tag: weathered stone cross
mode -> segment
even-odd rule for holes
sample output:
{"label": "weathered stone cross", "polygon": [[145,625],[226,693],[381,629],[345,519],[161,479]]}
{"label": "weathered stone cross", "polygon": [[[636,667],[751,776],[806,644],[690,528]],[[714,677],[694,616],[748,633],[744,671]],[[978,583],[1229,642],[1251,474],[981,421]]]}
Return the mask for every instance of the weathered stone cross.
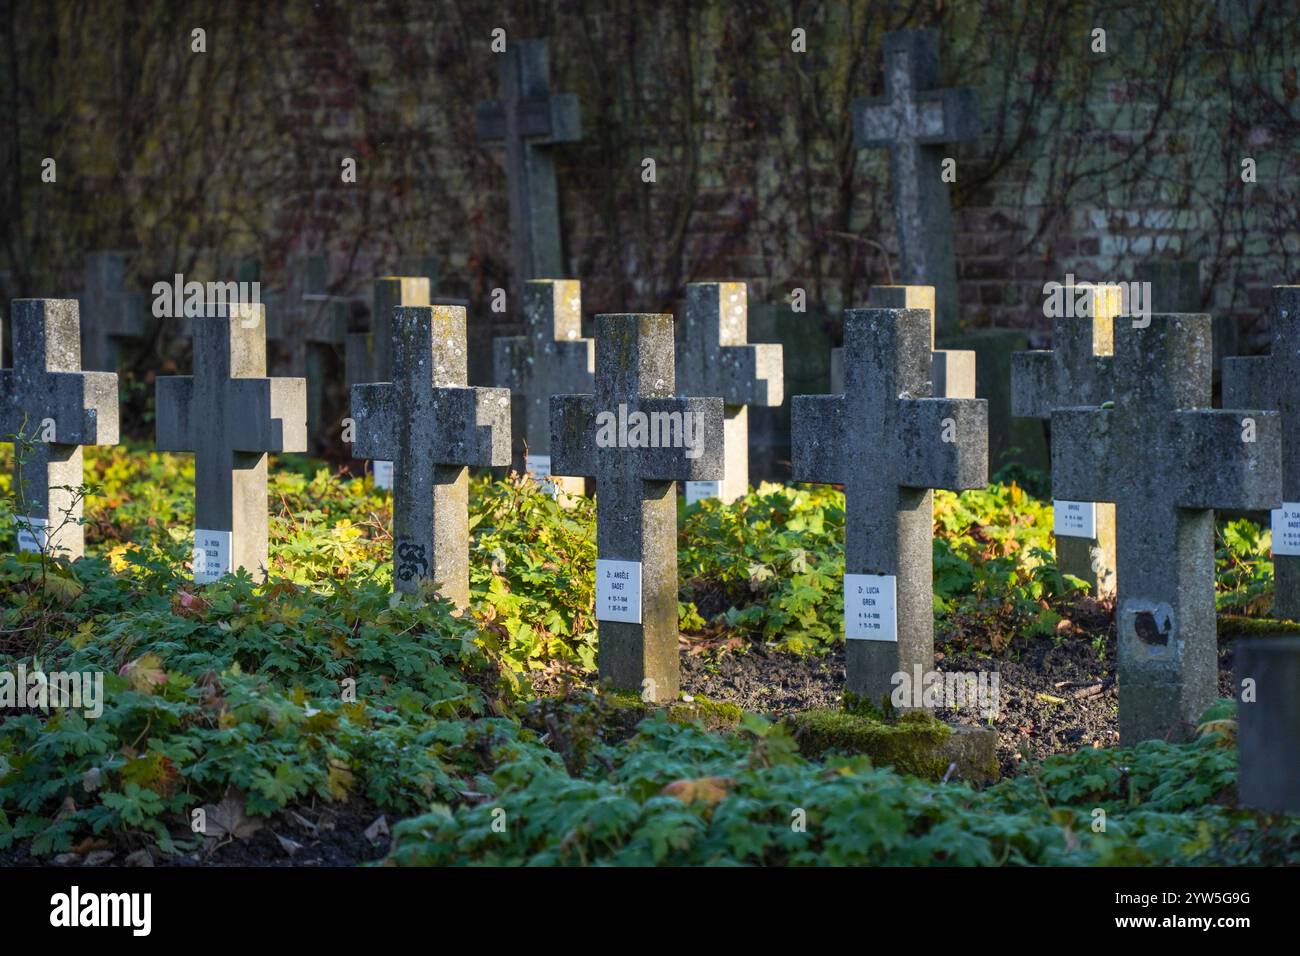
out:
{"label": "weathered stone cross", "polygon": [[703,282],[687,284],[683,347],[677,362],[678,392],[683,395],[721,396],[724,403],[724,476],[721,482],[688,482],[685,488],[687,504],[705,497],[718,497],[728,504],[747,493],[749,486],[748,406],[753,405],[773,407],[783,404],[782,346],[778,344],[750,344],[747,340],[747,289],[744,283]]}
{"label": "weathered stone cross", "polygon": [[844,578],[847,689],[877,704],[892,691],[894,673],[933,670],[932,488],[956,490],[983,487],[987,481],[987,404],[983,399],[931,398],[931,319],[925,310],[868,309],[845,312],[845,388],[841,395],[795,396],[792,400],[792,444],[794,480],[821,483],[844,483],[847,510]]}
{"label": "weathered stone cross", "polygon": [[[934,348],[935,291],[933,286],[913,285],[879,285],[870,288],[867,299],[867,308],[908,309],[925,309],[931,316],[931,370],[932,392],[935,397],[964,398],[976,398],[976,352],[967,350],[939,350]],[[843,348],[833,348],[831,352],[830,392],[837,395],[843,393]]]}
{"label": "weathered stone cross", "polygon": [[1223,406],[1272,409],[1280,412],[1282,425],[1282,507],[1272,511],[1271,520],[1275,589],[1274,616],[1300,621],[1300,286],[1276,286],[1273,290],[1272,348],[1270,355],[1258,357],[1227,357],[1222,360]]}
{"label": "weathered stone cross", "polygon": [[242,567],[258,581],[266,577],[269,559],[267,529],[267,453],[306,452],[306,384],[302,378],[266,377],[266,331],[264,306],[255,304],[221,306],[209,302],[205,315],[193,319],[193,376],[159,376],[156,386],[156,444],[158,451],[193,451],[195,455],[195,512],[196,524],[193,569],[195,583],[208,583]]}
{"label": "weathered stone cross", "polygon": [[1238,706],[1238,805],[1279,814],[1300,814],[1300,727],[1300,636],[1293,633],[1274,633],[1233,641],[1234,685],[1240,689],[1248,678],[1254,686],[1254,699],[1241,701]]}
{"label": "weathered stone cross", "polygon": [[1211,409],[1212,344],[1208,315],[1157,314],[1137,320],[1122,315],[1114,327],[1113,408],[1053,408],[1052,476],[1054,497],[1078,501],[1111,501],[1117,506],[1117,623],[1121,743],[1128,745],[1147,738],[1185,737],[1217,695],[1218,669],[1214,591],[1214,508],[1272,509],[1281,503],[1280,419],[1277,412]]}
{"label": "weathered stone cross", "polygon": [[494,342],[494,380],[498,386],[509,388],[522,402],[526,454],[522,463],[525,471],[545,480],[550,487],[571,494],[582,494],[583,478],[552,474],[550,415],[550,396],[565,393],[586,393],[594,388],[595,346],[593,340],[581,336],[581,289],[578,280],[530,280],[524,284],[524,310],[527,335],[496,338]]}
{"label": "weathered stone cross", "polygon": [[[1078,305],[1075,315],[1053,317],[1053,350],[1022,351],[1012,355],[1012,412],[1014,416],[1050,420],[1053,407],[1100,405],[1112,399],[1113,324],[1122,307],[1120,287],[1103,285],[1063,287],[1066,301]],[[1054,529],[1058,569],[1088,582],[1095,596],[1115,595],[1115,509],[1113,503],[1056,500],[1054,504]]]}
{"label": "weathered stone cross", "polygon": [[281,293],[271,293],[264,297],[268,324],[268,338],[288,345],[290,375],[304,377],[307,384],[307,425],[309,439],[314,449],[323,445],[324,409],[327,383],[330,377],[339,373],[338,351],[345,346],[351,311],[350,301],[345,297],[329,295],[328,290],[326,256],[311,255],[290,264],[288,287]]}
{"label": "weathered stone cross", "polygon": [[84,482],[82,446],[118,443],[118,397],[117,374],[81,370],[78,304],[75,300],[21,299],[12,302],[13,368],[0,371],[0,436],[15,443],[15,515],[19,550],[44,551],[74,559],[84,555],[83,504],[79,491]]}
{"label": "weathered stone cross", "polygon": [[479,143],[504,144],[515,289],[521,289],[524,280],[535,278],[557,278],[564,275],[557,182],[549,146],[581,139],[581,126],[578,102],[574,94],[550,94],[548,40],[512,41],[501,56],[501,99],[482,102],[476,108]]}
{"label": "weathered stone cross", "polygon": [[124,291],[127,257],[123,252],[97,252],[86,255],[84,287],[81,299],[84,368],[102,371],[116,372],[120,363],[120,346],[123,341],[137,341],[145,337],[151,329],[151,320],[143,293]]}
{"label": "weathered stone cross", "polygon": [[[388,276],[374,279],[370,327],[369,331],[347,333],[345,351],[346,380],[350,385],[393,381],[393,310],[399,306],[431,306],[431,279],[420,276]],[[375,488],[393,488],[393,462],[386,460],[374,460],[372,464]]]}
{"label": "weathered stone cross", "polygon": [[934,89],[938,81],[938,32],[933,30],[908,30],[886,33],[883,44],[886,95],[882,98],[856,100],[853,106],[854,143],[857,148],[890,148],[895,212],[900,236],[901,276],[906,283],[934,285],[937,290],[940,310],[937,317],[941,334],[955,331],[957,319],[957,292],[947,184],[942,181],[942,144],[978,137],[980,130],[978,103],[973,88]]}
{"label": "weathered stone cross", "polygon": [[509,464],[510,396],[508,389],[467,387],[466,311],[462,306],[398,307],[393,312],[393,381],[352,386],[353,415],[356,420],[355,456],[394,461],[394,586],[397,591],[417,592],[424,581],[434,581],[440,594],[462,608],[469,604],[468,466],[492,467]]}
{"label": "weathered stone cross", "polygon": [[347,338],[347,379],[350,384],[393,381],[393,310],[400,306],[431,306],[430,280],[426,277],[406,276],[387,276],[374,279],[370,325],[369,331],[348,333]]}
{"label": "weathered stone cross", "polygon": [[598,623],[600,676],[618,688],[640,691],[645,700],[675,700],[679,690],[676,480],[721,480],[723,465],[723,399],[675,397],[673,316],[662,314],[616,314],[597,316],[595,395],[554,395],[551,400],[553,466],[558,473],[595,477],[597,506],[596,616]]}

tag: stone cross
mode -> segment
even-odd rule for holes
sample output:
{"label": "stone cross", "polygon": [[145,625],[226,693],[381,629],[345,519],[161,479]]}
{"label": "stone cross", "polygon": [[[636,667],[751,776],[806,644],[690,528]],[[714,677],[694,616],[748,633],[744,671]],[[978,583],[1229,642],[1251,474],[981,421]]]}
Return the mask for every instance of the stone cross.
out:
{"label": "stone cross", "polygon": [[[351,385],[393,381],[394,309],[399,306],[414,307],[431,306],[430,279],[422,276],[388,276],[374,279],[370,326],[370,331],[347,333],[345,350],[346,381]],[[386,460],[374,460],[372,464],[375,488],[393,489],[393,462]]]}
{"label": "stone cross", "polygon": [[683,346],[677,357],[678,391],[682,395],[721,396],[724,403],[724,476],[721,482],[691,482],[685,485],[687,504],[705,497],[718,497],[729,503],[749,492],[749,447],[748,406],[777,407],[784,401],[781,344],[750,344],[747,340],[747,286],[740,282],[703,282],[687,284]]}
{"label": "stone cross", "polygon": [[575,95],[550,93],[548,43],[547,39],[512,41],[500,56],[501,99],[482,102],[476,108],[478,139],[481,144],[500,144],[504,146],[509,205],[514,283],[518,290],[527,278],[557,278],[564,274],[557,183],[550,146],[581,139],[579,104]]}
{"label": "stone cross", "polygon": [[[429,280],[431,297],[438,295],[441,285],[442,274],[441,261],[437,255],[429,254],[425,255],[414,255],[404,258],[397,266],[397,275],[425,277]],[[430,302],[430,304],[443,304]]]}
{"label": "stone cross", "polygon": [[[1121,288],[1113,285],[1066,285],[1062,290],[1070,314],[1053,316],[1053,349],[1019,352],[1012,355],[1012,411],[1014,416],[1050,420],[1053,407],[1100,405],[1112,399],[1113,322],[1121,310]],[[1054,504],[1054,529],[1058,569],[1088,582],[1095,596],[1109,597],[1115,594],[1115,508],[1112,503],[1056,500]]]}
{"label": "stone cross", "polygon": [[938,89],[938,32],[933,30],[905,30],[886,33],[883,45],[886,96],[880,98],[855,100],[852,110],[855,148],[889,148],[895,212],[900,236],[901,275],[905,282],[936,286],[941,310],[937,316],[941,334],[955,331],[957,319],[957,293],[947,185],[942,179],[943,144],[975,138],[981,131],[976,93],[969,87]]}
{"label": "stone cross", "polygon": [[[1293,633],[1277,633],[1233,641],[1234,686],[1239,696],[1237,708],[1239,769],[1238,780],[1239,801],[1241,806],[1281,814],[1300,814],[1300,692],[1300,636]],[[1252,700],[1240,699],[1243,682],[1248,679],[1253,683]]]}
{"label": "stone cross", "polygon": [[499,386],[509,388],[522,405],[526,451],[523,462],[524,470],[538,478],[545,478],[549,490],[581,495],[585,486],[581,477],[553,475],[551,451],[550,402],[554,394],[586,393],[594,389],[596,349],[593,340],[582,337],[581,286],[577,280],[545,280],[526,281],[523,296],[526,335],[495,338],[494,343],[494,382]]}
{"label": "stone cross", "polygon": [[723,399],[675,396],[673,317],[665,314],[614,314],[597,316],[595,395],[555,395],[551,399],[553,465],[557,473],[595,477],[597,509],[596,607],[599,675],[619,689],[639,691],[645,700],[675,700],[679,691],[676,480],[720,480],[723,476]]}
{"label": "stone cross", "polygon": [[1201,306],[1200,273],[1199,262],[1192,260],[1156,259],[1142,262],[1135,267],[1135,280],[1151,285],[1151,299],[1146,304],[1151,310],[1166,313],[1196,313]]}
{"label": "stone cross", "polygon": [[86,255],[84,289],[81,296],[83,366],[88,369],[116,372],[120,363],[120,346],[125,341],[139,341],[150,333],[152,322],[144,294],[125,291],[124,285],[127,266],[127,254],[120,252],[96,252]]}
{"label": "stone cross", "polygon": [[[1199,313],[1202,308],[1200,261],[1180,259],[1149,259],[1137,264],[1134,270],[1136,281],[1150,286],[1146,291],[1145,306],[1150,312],[1173,313]],[[1238,348],[1238,329],[1235,315],[1212,314],[1214,347],[1214,369],[1217,375],[1221,369],[1223,357],[1235,355]]]}
{"label": "stone cross", "polygon": [[1153,314],[1140,320],[1121,315],[1114,328],[1113,407],[1053,408],[1052,476],[1054,497],[1075,501],[1108,501],[1116,504],[1117,542],[1117,625],[1121,743],[1128,746],[1146,738],[1185,737],[1217,695],[1218,667],[1215,608],[1214,508],[1255,510],[1276,508],[1281,502],[1280,420],[1277,412],[1211,409],[1211,322],[1207,315]]}
{"label": "stone cross", "polygon": [[159,376],[156,386],[156,445],[158,450],[195,453],[195,541],[193,571],[196,583],[209,583],[241,567],[258,580],[265,580],[268,567],[267,475],[268,453],[306,452],[306,382],[301,378],[266,377],[265,312],[261,304],[227,305],[209,303],[204,315],[193,319],[193,376]]}
{"label": "stone cross", "polygon": [[[910,309],[925,309],[931,316],[931,371],[932,391],[935,397],[976,398],[976,352],[964,350],[934,350],[935,291],[933,286],[912,285],[872,286],[868,293],[867,308]],[[830,393],[843,394],[843,348],[833,348],[831,352]]]}
{"label": "stone cross", "polygon": [[339,367],[339,354],[346,342],[352,305],[346,297],[329,295],[328,290],[326,256],[312,255],[290,263],[287,289],[264,296],[268,324],[267,337],[287,346],[289,359],[287,371],[290,375],[304,377],[307,384],[307,428],[312,449],[316,450],[328,444],[320,435],[325,423],[325,405],[328,382],[345,369]]}
{"label": "stone cross", "polygon": [[118,441],[118,389],[116,373],[81,370],[81,346],[77,300],[19,299],[12,302],[13,368],[0,370],[0,436],[15,443],[14,504],[19,551],[43,551],[73,559],[84,556],[83,501],[79,491],[84,482],[82,445],[115,445]]}
{"label": "stone cross", "polygon": [[894,673],[933,670],[932,488],[957,490],[983,487],[987,481],[987,404],[983,399],[931,397],[931,319],[922,309],[870,309],[845,312],[845,379],[843,395],[795,396],[792,401],[793,480],[846,485],[845,596],[847,689],[877,704],[892,691]]}
{"label": "stone cross", "polygon": [[469,603],[468,466],[494,467],[509,464],[510,396],[508,389],[467,387],[466,311],[462,306],[398,307],[393,312],[393,381],[352,386],[352,402],[357,434],[353,453],[360,458],[389,460],[394,463],[394,588],[404,592],[418,592],[423,581],[434,581],[440,594],[462,608]]}
{"label": "stone cross", "polygon": [[374,279],[369,332],[352,332],[347,335],[346,364],[347,381],[351,384],[392,381],[394,329],[393,322],[393,310],[400,306],[428,306],[432,305],[429,278],[420,276],[387,276]]}
{"label": "stone cross", "polygon": [[1271,514],[1272,544],[1275,586],[1274,616],[1300,621],[1300,286],[1276,286],[1273,290],[1272,350],[1270,355],[1259,357],[1225,357],[1222,366],[1223,405],[1232,408],[1263,408],[1279,411],[1282,423],[1282,505]]}
{"label": "stone cross", "polygon": [[428,278],[430,288],[429,305],[445,305],[460,306],[468,309],[470,304],[468,299],[442,294],[442,276],[441,261],[436,254],[410,256],[399,264],[397,275]]}

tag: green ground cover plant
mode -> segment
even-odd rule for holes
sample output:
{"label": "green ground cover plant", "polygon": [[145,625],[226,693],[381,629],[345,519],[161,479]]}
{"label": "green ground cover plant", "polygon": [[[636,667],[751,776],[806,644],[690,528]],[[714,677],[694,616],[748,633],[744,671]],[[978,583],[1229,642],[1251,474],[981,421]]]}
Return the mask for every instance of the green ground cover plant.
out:
{"label": "green ground cover plant", "polygon": [[[196,809],[222,822],[223,832],[303,803],[365,800],[399,819],[389,863],[718,863],[938,862],[955,864],[1273,862],[1298,860],[1296,823],[1236,810],[1230,713],[1191,744],[1079,751],[983,790],[914,778],[849,755],[802,756],[788,729],[732,707],[701,704],[650,715],[588,690],[543,698],[534,687],[557,669],[592,680],[596,630],[591,614],[595,544],[593,504],[584,499],[562,508],[525,479],[476,477],[471,488],[472,606],[464,615],[430,595],[401,599],[391,595],[389,501],[362,477],[333,474],[319,462],[287,457],[274,468],[270,491],[272,575],[263,586],[242,576],[199,588],[188,580],[193,459],[129,447],[87,451],[87,558],[72,564],[13,551],[12,530],[0,563],[0,667],[104,673],[104,712],[93,720],[75,709],[7,713],[0,725],[0,852],[21,844],[39,858],[67,851],[92,836],[162,855],[200,850],[214,838],[191,828]],[[837,489],[764,485],[730,507],[711,501],[679,510],[682,629],[742,652],[757,643],[806,654],[824,653],[838,641],[844,502]],[[1050,506],[1008,483],[958,495],[936,493],[935,610],[941,632],[994,651],[1054,622],[1085,590],[1051,563]],[[1267,533],[1240,519],[1221,526],[1220,605],[1244,621],[1259,618],[1270,583]],[[0,523],[13,527],[7,466],[0,477]],[[509,840],[492,827],[493,809],[505,810]],[[1109,820],[1104,833],[1091,829],[1097,807]],[[796,807],[806,815],[802,832],[790,827]]]}

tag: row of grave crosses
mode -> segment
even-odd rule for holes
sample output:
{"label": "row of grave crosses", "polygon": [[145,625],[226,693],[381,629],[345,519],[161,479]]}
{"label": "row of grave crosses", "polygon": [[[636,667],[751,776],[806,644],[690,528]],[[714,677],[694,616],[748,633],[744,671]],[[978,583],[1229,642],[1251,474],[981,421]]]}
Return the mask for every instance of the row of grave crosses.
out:
{"label": "row of grave crosses", "polygon": [[[403,280],[392,279],[389,380],[352,387],[357,457],[394,462],[394,587],[415,592],[427,581],[462,608],[468,603],[467,468],[508,465],[512,392],[524,399],[530,447],[543,447],[554,475],[594,478],[597,503],[597,612],[601,677],[661,701],[678,696],[675,481],[728,482],[745,461],[744,409],[782,401],[780,348],[746,343],[744,285],[700,282],[687,289],[684,355],[675,356],[673,317],[650,314],[598,315],[595,342],[581,337],[578,283],[543,280],[526,285],[528,336],[498,341],[497,368],[508,388],[468,387],[464,307],[402,304]],[[1226,402],[1256,409],[1211,409],[1211,329],[1208,315],[1117,316],[1103,288],[1091,319],[1057,320],[1055,351],[1022,353],[1014,365],[1019,414],[1050,417],[1053,428],[1053,494],[1088,511],[1113,504],[1111,518],[1073,516],[1089,564],[1117,581],[1122,740],[1177,734],[1215,699],[1214,509],[1273,510],[1279,606],[1295,607],[1300,551],[1300,493],[1296,442],[1283,447],[1282,424],[1300,414],[1300,286],[1276,288],[1273,355],[1226,363]],[[847,506],[844,589],[848,689],[872,700],[890,692],[894,674],[933,665],[932,490],[982,487],[987,482],[987,408],[969,395],[970,357],[933,351],[932,291],[883,287],[872,299],[894,305],[846,312],[841,382],[832,395],[793,397],[792,438],[795,480],[844,484]],[[196,454],[194,579],[202,584],[240,567],[262,578],[267,571],[267,455],[306,448],[306,385],[303,379],[266,376],[266,328],[262,305],[220,307],[193,321],[193,375],[158,378],[157,448]],[[0,429],[18,440],[15,496],[20,548],[81,556],[81,447],[117,442],[116,374],[81,371],[77,302],[38,299],[13,302],[14,368],[0,372]],[[699,440],[670,448],[602,441],[600,415],[615,412],[691,417]],[[1110,559],[1096,525],[1109,522],[1117,548]]]}

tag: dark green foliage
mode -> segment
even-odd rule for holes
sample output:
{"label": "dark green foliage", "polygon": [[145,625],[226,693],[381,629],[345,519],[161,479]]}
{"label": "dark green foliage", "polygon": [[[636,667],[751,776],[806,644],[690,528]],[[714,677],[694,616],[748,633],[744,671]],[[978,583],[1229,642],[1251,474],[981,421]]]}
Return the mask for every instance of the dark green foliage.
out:
{"label": "dark green foliage", "polygon": [[[90,720],[79,709],[6,712],[0,724],[0,850],[21,841],[39,856],[64,851],[92,835],[167,852],[196,847],[191,811],[233,799],[252,818],[305,803],[366,798],[393,816],[418,815],[398,828],[393,862],[668,863],[1095,863],[1274,862],[1297,859],[1295,823],[1233,811],[1234,767],[1225,714],[1196,744],[1092,751],[1050,760],[1032,773],[979,792],[953,783],[941,786],[873,765],[868,758],[827,755],[829,738],[803,756],[793,735],[724,701],[679,702],[665,709],[584,689],[593,661],[594,510],[589,500],[562,509],[528,482],[474,480],[471,490],[472,608],[462,616],[428,594],[399,601],[389,593],[389,500],[362,480],[335,476],[300,458],[274,472],[271,495],[272,580],[256,587],[246,576],[196,589],[186,573],[191,516],[191,459],[113,448],[88,452],[88,557],[72,566],[30,555],[0,557],[0,670],[98,671],[106,685],[103,714]],[[765,486],[728,508],[711,501],[685,510],[681,519],[682,621],[702,634],[818,652],[838,641],[844,497],[837,490]],[[961,495],[936,494],[936,615],[950,638],[995,650],[1025,631],[1045,627],[1079,591],[1051,565],[1050,510],[1012,485]],[[1225,533],[1225,590],[1260,587],[1262,537],[1234,524]],[[566,669],[579,685],[565,694],[537,697],[528,677]],[[1105,834],[1090,829],[1098,807],[1108,815]],[[860,703],[861,720],[893,719]],[[796,809],[806,813],[806,829],[791,829]]]}

